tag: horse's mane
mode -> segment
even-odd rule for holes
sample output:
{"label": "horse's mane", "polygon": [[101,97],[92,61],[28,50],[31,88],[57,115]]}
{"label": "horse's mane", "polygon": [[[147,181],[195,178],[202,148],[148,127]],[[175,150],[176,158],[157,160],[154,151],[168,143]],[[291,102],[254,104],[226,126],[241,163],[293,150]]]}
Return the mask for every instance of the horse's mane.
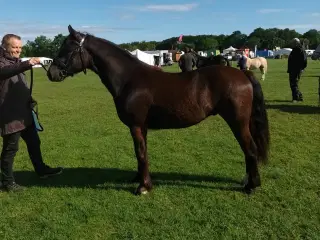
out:
{"label": "horse's mane", "polygon": [[154,70],[160,71],[159,70],[150,65],[146,63],[141,61],[133,55],[128,51],[123,49],[116,44],[110,41],[103,38],[97,37],[92,34],[84,32],[81,32],[81,34],[83,34],[89,37],[93,37],[93,38],[97,39],[102,42],[112,46],[114,48],[120,51],[123,55],[136,63]]}

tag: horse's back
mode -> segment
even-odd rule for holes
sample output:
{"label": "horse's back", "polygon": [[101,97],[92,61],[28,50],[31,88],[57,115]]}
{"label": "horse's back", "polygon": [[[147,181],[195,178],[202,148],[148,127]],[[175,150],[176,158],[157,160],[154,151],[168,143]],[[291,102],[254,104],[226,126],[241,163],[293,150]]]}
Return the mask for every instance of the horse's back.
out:
{"label": "horse's back", "polygon": [[259,60],[263,66],[266,66],[267,64],[267,59],[263,57],[257,57],[258,60],[259,58]]}

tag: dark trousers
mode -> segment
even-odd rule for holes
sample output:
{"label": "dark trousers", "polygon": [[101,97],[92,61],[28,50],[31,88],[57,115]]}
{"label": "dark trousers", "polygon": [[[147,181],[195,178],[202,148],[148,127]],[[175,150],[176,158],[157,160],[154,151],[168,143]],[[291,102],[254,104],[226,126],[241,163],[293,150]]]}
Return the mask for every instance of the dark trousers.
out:
{"label": "dark trousers", "polygon": [[240,59],[239,63],[238,61],[238,66],[240,69],[241,70],[245,70],[246,68],[246,61],[248,60],[244,59]]}
{"label": "dark trousers", "polygon": [[298,85],[301,75],[301,71],[296,71],[298,72],[289,72],[289,78],[290,86],[292,94],[292,100],[302,100],[303,97],[302,94],[299,89]]}
{"label": "dark trousers", "polygon": [[27,146],[28,152],[34,168],[36,172],[40,172],[45,166],[43,162],[40,146],[41,142],[36,129],[33,124],[22,131],[7,135],[3,136],[3,145],[0,162],[2,183],[5,185],[14,182],[13,170],[13,166],[14,158],[19,148],[19,142],[20,136],[24,140]]}

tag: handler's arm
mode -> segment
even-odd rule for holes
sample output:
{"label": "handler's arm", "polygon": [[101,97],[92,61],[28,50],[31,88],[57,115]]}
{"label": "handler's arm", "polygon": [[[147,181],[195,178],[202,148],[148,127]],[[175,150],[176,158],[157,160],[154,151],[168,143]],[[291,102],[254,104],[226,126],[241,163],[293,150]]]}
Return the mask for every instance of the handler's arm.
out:
{"label": "handler's arm", "polygon": [[20,62],[12,65],[6,65],[2,62],[0,60],[0,81],[5,80],[30,69],[31,69],[32,65],[29,62],[29,61]]}

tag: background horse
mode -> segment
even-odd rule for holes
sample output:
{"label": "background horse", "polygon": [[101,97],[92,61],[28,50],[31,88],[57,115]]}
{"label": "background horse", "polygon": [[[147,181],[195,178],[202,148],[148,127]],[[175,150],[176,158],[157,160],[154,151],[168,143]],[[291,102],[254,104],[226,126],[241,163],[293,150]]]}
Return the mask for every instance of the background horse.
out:
{"label": "background horse", "polygon": [[195,70],[190,72],[172,73],[158,71],[134,57],[129,53],[112,42],[87,34],[79,33],[69,26],[69,34],[63,43],[56,58],[52,62],[47,74],[50,81],[62,81],[66,78],[89,68],[98,75],[113,97],[119,119],[129,128],[133,140],[138,166],[137,179],[140,183],[135,193],[140,194],[146,193],[152,189],[152,183],[149,171],[149,162],[147,152],[147,129],[174,129],[185,128],[197,124],[210,116],[219,114],[227,122],[244,152],[247,178],[244,188],[247,193],[261,185],[258,167],[258,162],[266,162],[268,158],[269,134],[269,126],[263,94],[260,84],[250,71],[241,71],[235,68],[223,66],[212,66]]}
{"label": "background horse", "polygon": [[207,57],[202,56],[193,51],[194,52],[192,52],[196,60],[196,67],[198,68],[215,65],[231,66],[229,60],[223,56],[221,55],[219,55]]}
{"label": "background horse", "polygon": [[229,60],[221,55],[206,57],[200,55],[193,51],[191,51],[181,55],[181,56],[178,62],[180,69],[184,72],[188,67],[183,65],[188,64],[185,60],[185,59],[188,55],[192,57],[193,59],[194,64],[192,66],[193,69],[194,65],[197,69],[208,66],[216,65],[231,66]]}
{"label": "background horse", "polygon": [[243,69],[250,70],[260,69],[261,74],[261,80],[264,81],[265,79],[265,75],[267,71],[267,60],[263,57],[249,58],[244,55],[239,59],[238,64],[238,65],[242,71]]}

